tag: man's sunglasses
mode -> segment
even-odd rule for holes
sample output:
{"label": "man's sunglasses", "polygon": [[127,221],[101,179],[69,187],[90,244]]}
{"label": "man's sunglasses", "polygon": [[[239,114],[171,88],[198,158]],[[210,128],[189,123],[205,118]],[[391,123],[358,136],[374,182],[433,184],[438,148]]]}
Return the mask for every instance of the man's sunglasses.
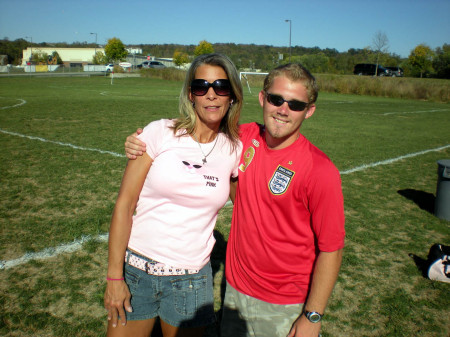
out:
{"label": "man's sunglasses", "polygon": [[221,79],[215,80],[212,84],[203,79],[194,79],[191,83],[191,93],[196,96],[204,96],[208,91],[211,86],[215,93],[220,96],[227,96],[231,95],[231,85],[229,79]]}
{"label": "man's sunglasses", "polygon": [[292,100],[288,101],[283,98],[282,96],[273,94],[267,93],[267,101],[271,104],[275,106],[279,107],[285,102],[287,102],[290,109],[294,111],[303,111],[308,105],[308,103],[296,100]]}

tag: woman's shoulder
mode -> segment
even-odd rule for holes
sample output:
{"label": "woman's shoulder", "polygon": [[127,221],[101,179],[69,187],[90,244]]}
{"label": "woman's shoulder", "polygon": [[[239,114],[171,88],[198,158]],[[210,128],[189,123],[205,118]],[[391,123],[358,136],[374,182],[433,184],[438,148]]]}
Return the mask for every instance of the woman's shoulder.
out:
{"label": "woman's shoulder", "polygon": [[147,128],[170,128],[174,125],[176,120],[172,119],[159,119],[161,120],[156,120],[149,123],[144,129]]}
{"label": "woman's shoulder", "polygon": [[163,139],[170,136],[171,133],[173,136],[173,130],[172,126],[173,126],[175,121],[170,119],[161,119],[150,122],[147,126],[145,126],[142,133],[137,137],[142,140],[147,141],[159,139]]}

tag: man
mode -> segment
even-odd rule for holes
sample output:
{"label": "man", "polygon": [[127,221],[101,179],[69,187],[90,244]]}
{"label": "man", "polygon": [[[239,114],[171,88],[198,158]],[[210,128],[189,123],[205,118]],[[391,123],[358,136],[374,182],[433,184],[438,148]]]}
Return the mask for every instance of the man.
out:
{"label": "man", "polygon": [[[227,246],[226,269],[227,285],[222,322],[222,336],[263,336],[316,337],[320,334],[321,320],[338,275],[341,263],[345,235],[343,201],[339,172],[327,156],[307,140],[299,131],[303,121],[313,115],[318,92],[314,77],[300,64],[286,64],[278,67],[271,71],[264,81],[264,88],[259,94],[259,102],[263,109],[264,125],[253,123],[241,125],[241,138],[243,149],[239,169],[239,176],[236,190],[231,230]],[[139,151],[127,150],[130,159],[143,149],[132,145],[130,136],[125,145]]]}

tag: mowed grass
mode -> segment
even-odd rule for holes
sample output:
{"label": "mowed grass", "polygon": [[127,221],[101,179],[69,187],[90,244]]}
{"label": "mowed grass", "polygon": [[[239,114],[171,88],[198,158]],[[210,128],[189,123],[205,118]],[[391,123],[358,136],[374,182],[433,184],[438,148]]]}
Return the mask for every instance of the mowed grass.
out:
{"label": "mowed grass", "polygon": [[[79,250],[42,260],[36,260],[0,271],[0,336],[101,336],[105,334],[106,315],[102,305],[108,243],[95,239],[108,231],[110,218],[126,161],[123,149],[124,137],[155,119],[176,117],[181,82],[144,78],[115,79],[113,85],[108,77],[72,78],[27,78],[0,78],[0,260],[9,261],[20,258],[28,253],[51,252],[53,248],[89,237]],[[341,171],[345,201],[347,238],[342,269],[323,323],[323,336],[448,336],[450,312],[449,285],[424,279],[409,253],[424,259],[432,243],[450,244],[449,222],[435,217],[433,211],[437,177],[437,160],[450,157],[450,105],[441,103],[320,93],[316,113],[303,124],[302,131],[310,140],[327,153]],[[212,258],[215,275],[216,310],[220,313],[223,265],[232,207],[226,207],[220,212],[216,232],[217,243]],[[252,95],[247,89],[241,122],[263,121],[257,95],[259,88],[252,88]],[[413,153],[417,155],[377,166],[371,164]],[[363,165],[370,166],[352,173],[345,172]],[[207,333],[216,336],[212,327]]]}

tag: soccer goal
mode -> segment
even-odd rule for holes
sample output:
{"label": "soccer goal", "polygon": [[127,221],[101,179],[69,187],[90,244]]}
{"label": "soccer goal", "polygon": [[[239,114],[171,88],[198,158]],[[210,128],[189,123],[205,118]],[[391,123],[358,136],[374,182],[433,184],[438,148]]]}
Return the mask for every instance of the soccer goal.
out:
{"label": "soccer goal", "polygon": [[[240,72],[240,77],[241,83],[243,79],[245,80],[250,94],[252,93],[250,87],[251,77],[252,79],[253,75],[263,75],[264,77],[269,73],[253,72]],[[265,79],[263,78],[259,78],[258,81],[258,82]]]}

